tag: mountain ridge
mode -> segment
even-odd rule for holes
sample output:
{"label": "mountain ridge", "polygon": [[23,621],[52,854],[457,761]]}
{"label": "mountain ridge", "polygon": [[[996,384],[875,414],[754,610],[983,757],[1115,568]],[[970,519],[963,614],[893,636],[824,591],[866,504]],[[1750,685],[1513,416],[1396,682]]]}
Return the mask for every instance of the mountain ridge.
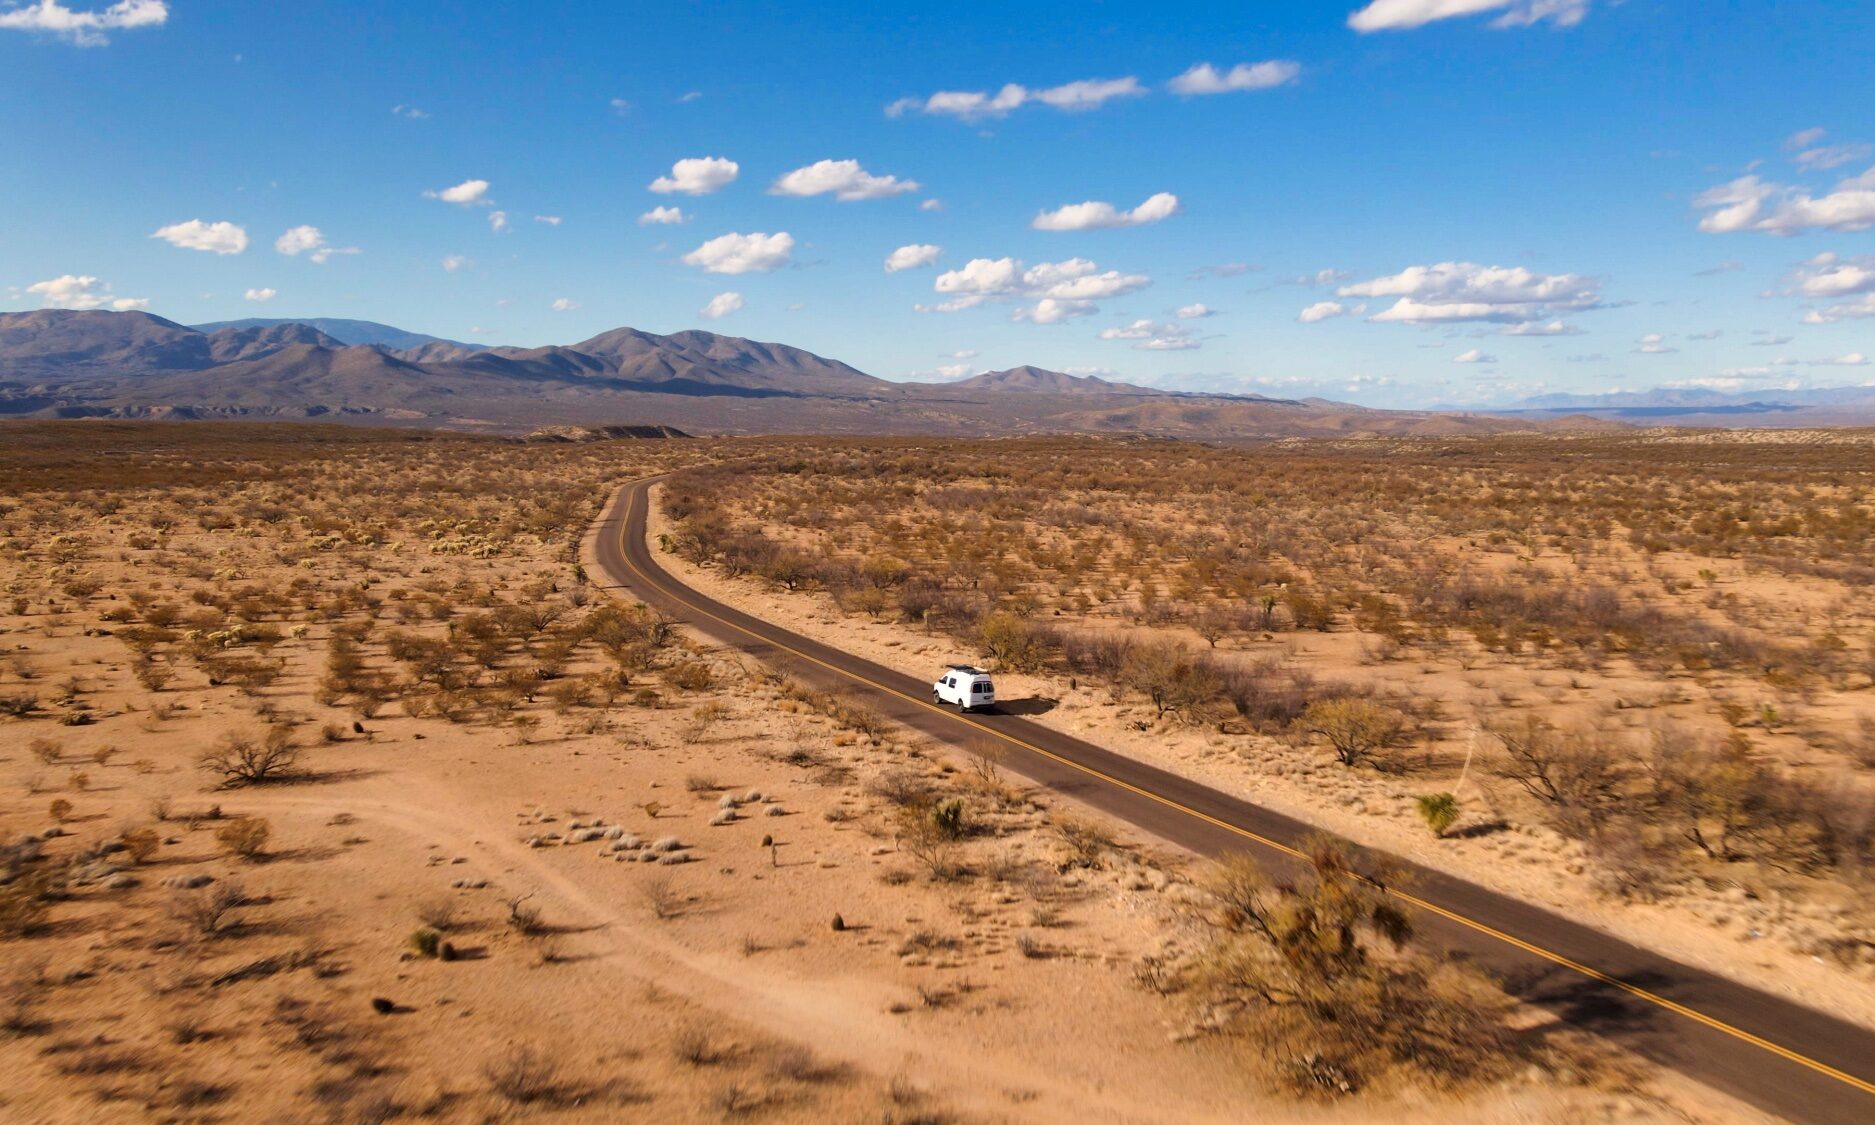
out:
{"label": "mountain ridge", "polygon": [[[1235,440],[1314,435],[1448,433],[1558,427],[1556,422],[1371,409],[1333,402],[1165,391],[1025,365],[953,383],[891,382],[795,346],[689,330],[663,335],[623,326],[570,345],[477,347],[380,325],[322,319],[211,323],[207,333],[140,311],[42,310],[0,315],[0,417],[330,418],[377,425],[430,425],[523,432],[552,426],[665,425],[696,433],[924,434],[933,436],[1087,432],[1132,432]],[[422,339],[414,348],[353,342],[318,327],[322,322],[358,336],[362,324],[380,340]]]}

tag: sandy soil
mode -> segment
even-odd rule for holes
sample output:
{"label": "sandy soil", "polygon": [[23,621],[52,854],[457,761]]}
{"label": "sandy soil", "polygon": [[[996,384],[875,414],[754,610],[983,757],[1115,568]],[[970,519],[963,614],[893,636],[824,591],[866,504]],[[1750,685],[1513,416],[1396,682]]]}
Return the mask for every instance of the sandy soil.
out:
{"label": "sandy soil", "polygon": [[[174,597],[231,585],[369,581],[411,631],[446,636],[428,596],[516,599],[570,574],[565,541],[500,539],[460,529],[283,560],[290,519],[258,529],[172,529],[159,549],[129,545],[136,519],[94,528],[95,551],[59,566],[98,580],[87,592],[16,556],[4,578],[18,600],[0,615],[0,695],[36,695],[40,709],[0,723],[0,838],[75,863],[39,928],[3,943],[0,1117],[18,1121],[503,1119],[547,1115],[569,1120],[1368,1120],[1426,1111],[1454,1121],[1757,1120],[1734,1103],[1664,1075],[1644,1095],[1521,1083],[1458,1102],[1409,1093],[1325,1107],[1299,1105],[1266,1092],[1246,1064],[1256,1045],[1191,1034],[1187,1004],[1138,985],[1141,959],[1191,942],[1187,860],[1125,833],[1094,869],[1065,865],[1049,797],[992,785],[901,733],[873,743],[796,701],[729,654],[698,649],[712,685],[685,689],[651,678],[644,698],[605,706],[529,699],[508,722],[454,721],[399,701],[370,713],[320,691],[331,631],[349,621],[286,608],[276,640],[227,643],[284,660],[279,678],[244,692],[182,661],[161,691],[138,686],[123,639],[125,590],[151,587]],[[877,781],[889,772],[968,798],[976,831],[959,847],[972,879],[934,881],[901,849]],[[302,754],[298,775],[281,783],[222,789],[195,759],[225,734],[259,733],[284,727]],[[261,820],[271,831],[254,859],[229,853],[220,837]],[[446,960],[414,953],[411,935],[427,923],[456,955]],[[231,886],[241,890],[211,934],[199,906]],[[392,672],[378,635],[365,645],[368,666]],[[882,652],[923,643],[860,630]]]}
{"label": "sandy soil", "polygon": [[[1150,709],[1115,702],[1108,691],[1056,676],[1000,675],[998,689],[1003,698],[1040,697],[1056,704],[1035,720],[1296,817],[1347,838],[1560,911],[1627,940],[1875,1027],[1875,993],[1863,975],[1765,938],[1767,933],[1827,932],[1843,925],[1843,907],[1748,895],[1738,888],[1704,899],[1674,898],[1653,904],[1617,901],[1593,891],[1580,850],[1541,826],[1513,823],[1491,834],[1433,840],[1417,818],[1413,798],[1453,779],[1342,770],[1321,750],[1256,736],[1235,736],[1156,722]],[[755,578],[731,578],[666,552],[661,561],[686,582],[728,604],[905,673],[927,676],[948,662],[979,660],[980,654],[957,640],[909,625],[846,615],[825,594],[782,592]],[[1356,681],[1408,677],[1416,694],[1459,701],[1483,691],[1498,699],[1504,691],[1536,691],[1552,677],[1539,674],[1534,689],[1527,670],[1495,678],[1489,662],[1468,670],[1411,661],[1377,665],[1364,657],[1358,634],[1289,634],[1283,640],[1301,667],[1325,676]],[[1641,723],[1653,707],[1673,707],[1675,685],[1644,680],[1612,665],[1599,676],[1555,674],[1548,693],[1537,697],[1558,714],[1624,697],[1633,722]],[[1507,796],[1478,771],[1462,769],[1460,795],[1482,803],[1487,820],[1495,802]],[[648,532],[653,542],[671,528],[655,500]]]}

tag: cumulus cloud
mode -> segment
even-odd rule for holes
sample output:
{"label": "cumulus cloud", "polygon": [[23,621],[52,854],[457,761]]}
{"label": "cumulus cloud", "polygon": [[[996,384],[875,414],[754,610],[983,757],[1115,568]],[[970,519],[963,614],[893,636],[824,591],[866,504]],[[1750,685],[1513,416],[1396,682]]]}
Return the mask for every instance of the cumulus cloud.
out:
{"label": "cumulus cloud", "polygon": [[1101,270],[1094,261],[1078,258],[1027,267],[1013,258],[990,259],[977,258],[958,269],[942,273],[934,280],[934,291],[949,298],[935,306],[919,306],[920,310],[947,312],[975,307],[991,300],[1034,300],[1034,306],[1018,311],[1015,318],[1045,325],[1096,312],[1095,301],[1127,294],[1152,284],[1148,276]]}
{"label": "cumulus cloud", "polygon": [[728,291],[715,295],[698,314],[705,320],[716,320],[742,309],[745,303],[742,295],[734,291]]}
{"label": "cumulus cloud", "polygon": [[393,107],[391,111],[393,115],[413,120],[426,120],[431,116],[426,110],[413,106],[400,104]]}
{"label": "cumulus cloud", "polygon": [[713,273],[736,274],[771,271],[789,263],[795,240],[787,231],[771,234],[758,232],[749,234],[729,233],[707,241],[683,257],[684,262]]}
{"label": "cumulus cloud", "polygon": [[1639,338],[1637,345],[1633,350],[1634,354],[1655,355],[1676,353],[1677,349],[1666,344],[1663,335],[1658,333],[1650,333]]}
{"label": "cumulus cloud", "polygon": [[846,202],[885,198],[918,190],[920,186],[916,181],[899,179],[891,175],[878,176],[866,172],[857,161],[824,159],[784,174],[769,188],[770,194],[800,197],[831,194],[839,201]]}
{"label": "cumulus cloud", "polygon": [[919,202],[919,210],[925,212],[939,212],[944,210],[944,204],[940,199],[934,198],[928,198]]}
{"label": "cumulus cloud", "polygon": [[424,192],[424,197],[464,206],[486,205],[493,202],[486,196],[491,185],[489,181],[481,179],[471,179],[450,187]]}
{"label": "cumulus cloud", "polygon": [[1808,366],[1866,366],[1870,362],[1866,354],[1855,352],[1831,358],[1808,361]]}
{"label": "cumulus cloud", "polygon": [[1074,231],[1146,225],[1159,222],[1180,212],[1180,202],[1175,194],[1160,191],[1129,211],[1121,211],[1108,202],[1091,201],[1065,206],[1053,211],[1043,211],[1036,216],[1031,225],[1034,229],[1049,231]]}
{"label": "cumulus cloud", "polygon": [[102,46],[109,42],[107,32],[159,26],[167,21],[169,10],[164,0],[120,0],[101,8],[74,10],[55,0],[38,0],[33,3],[0,11],[0,30],[17,30],[50,34],[78,46]]}
{"label": "cumulus cloud", "polygon": [[1751,174],[1712,188],[1694,198],[1693,206],[1707,211],[1697,226],[1706,233],[1762,232],[1787,237],[1813,229],[1852,231],[1875,227],[1875,166],[1860,175],[1840,180],[1829,193],[1818,196],[1806,187],[1778,184]]}
{"label": "cumulus cloud", "polygon": [[1497,357],[1483,353],[1480,349],[1472,348],[1453,357],[1453,362],[1463,364],[1488,364],[1497,362]]}
{"label": "cumulus cloud", "polygon": [[1181,319],[1199,319],[1216,315],[1217,310],[1212,309],[1200,302],[1178,308],[1176,315]]}
{"label": "cumulus cloud", "polygon": [[25,292],[40,297],[43,307],[82,310],[109,308],[118,311],[138,310],[148,307],[148,298],[122,298],[114,296],[110,285],[92,275],[68,275],[28,285]]}
{"label": "cumulus cloud", "polygon": [[1244,275],[1259,267],[1253,267],[1247,263],[1231,262],[1197,267],[1187,274],[1187,280],[1220,279]]}
{"label": "cumulus cloud", "polygon": [[467,257],[460,255],[447,255],[441,261],[441,267],[448,272],[453,272],[473,265],[472,261]]}
{"label": "cumulus cloud", "polygon": [[572,311],[579,307],[577,302],[569,298],[563,297],[559,297],[552,301],[550,307],[551,311],[558,312]]}
{"label": "cumulus cloud", "polygon": [[1105,329],[1099,333],[1099,338],[1106,340],[1135,340],[1134,347],[1141,350],[1189,350],[1201,347],[1201,341],[1191,335],[1187,326],[1171,323],[1156,323],[1149,319],[1139,319],[1125,326]]}
{"label": "cumulus cloud", "polygon": [[639,216],[637,222],[641,225],[660,225],[681,224],[689,221],[691,217],[675,206],[657,206]]}
{"label": "cumulus cloud", "polygon": [[245,229],[231,222],[221,221],[211,223],[196,219],[164,226],[150,236],[162,239],[177,247],[225,255],[239,254],[248,247],[248,237]]}
{"label": "cumulus cloud", "polygon": [[1336,294],[1342,297],[1395,298],[1395,304],[1369,318],[1376,322],[1417,324],[1471,321],[1525,323],[1543,319],[1557,311],[1594,309],[1602,304],[1597,281],[1575,274],[1541,274],[1522,267],[1485,266],[1467,262],[1444,262],[1433,265],[1410,267],[1398,274],[1340,287]]}
{"label": "cumulus cloud", "polygon": [[1189,96],[1269,89],[1294,82],[1302,70],[1298,63],[1286,60],[1269,60],[1255,63],[1241,63],[1222,73],[1208,61],[1197,64],[1168,82],[1167,87],[1175,93]]}
{"label": "cumulus cloud", "polygon": [[562,216],[547,215],[534,215],[535,222],[555,227],[561,226],[563,220]]}
{"label": "cumulus cloud", "polygon": [[1032,89],[1016,84],[1007,84],[993,94],[986,91],[940,91],[922,99],[906,98],[891,103],[886,109],[887,116],[898,117],[908,112],[955,117],[964,120],[1001,117],[1026,104],[1037,103],[1072,112],[1095,109],[1116,98],[1139,96],[1147,92],[1135,77],[1081,80],[1043,89]]}
{"label": "cumulus cloud", "polygon": [[270,287],[266,288],[250,288],[246,290],[244,296],[247,301],[259,303],[263,303],[271,300],[278,294],[276,289]]}
{"label": "cumulus cloud", "polygon": [[1312,304],[1301,311],[1297,318],[1299,322],[1307,324],[1353,314],[1364,310],[1364,305],[1350,307],[1336,301],[1326,300]]}
{"label": "cumulus cloud", "polygon": [[507,213],[502,210],[494,210],[488,216],[488,220],[492,233],[502,233],[509,229],[509,221]]}
{"label": "cumulus cloud", "polygon": [[1413,29],[1440,20],[1499,12],[1491,27],[1501,29],[1527,26],[1546,21],[1558,27],[1574,26],[1582,20],[1591,6],[1591,0],[1374,0],[1348,17],[1348,26],[1360,32]]}
{"label": "cumulus cloud", "polygon": [[1788,277],[1789,291],[1794,295],[1840,303],[1808,310],[1803,319],[1807,324],[1824,324],[1849,319],[1875,318],[1875,255],[1845,258],[1827,251],[1808,260]]}
{"label": "cumulus cloud", "polygon": [[277,252],[290,258],[305,253],[312,262],[323,264],[335,255],[354,255],[361,252],[357,247],[335,247],[330,245],[319,228],[309,225],[302,225],[289,229],[276,239],[274,245]]}
{"label": "cumulus cloud", "polygon": [[1829,170],[1869,157],[1872,147],[1865,143],[1848,143],[1839,145],[1823,146],[1805,150],[1796,154],[1792,159],[1799,168],[1807,170]]}
{"label": "cumulus cloud", "polygon": [[890,273],[934,265],[941,253],[941,248],[935,245],[925,244],[909,244],[895,249],[884,261],[884,271]]}
{"label": "cumulus cloud", "polygon": [[656,178],[649,186],[649,190],[660,194],[681,193],[695,196],[714,193],[734,181],[739,174],[739,164],[732,160],[712,156],[710,157],[681,159],[675,162],[669,175]]}

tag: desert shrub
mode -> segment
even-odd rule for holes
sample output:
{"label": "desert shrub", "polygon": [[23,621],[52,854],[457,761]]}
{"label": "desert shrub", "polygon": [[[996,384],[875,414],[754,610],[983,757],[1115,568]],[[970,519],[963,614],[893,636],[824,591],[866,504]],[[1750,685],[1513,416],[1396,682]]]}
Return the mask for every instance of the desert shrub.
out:
{"label": "desert shrub", "polygon": [[420,956],[428,958],[435,958],[439,955],[443,941],[442,934],[436,929],[425,926],[414,930],[409,938],[409,944],[412,950]]}
{"label": "desert shrub", "polygon": [[989,660],[998,667],[1018,672],[1037,672],[1043,670],[1058,644],[1052,630],[1005,611],[997,611],[986,616],[976,628],[976,642]]}
{"label": "desert shrub", "polygon": [[1500,745],[1503,754],[1494,767],[1498,775],[1513,782],[1539,801],[1549,825],[1571,839],[1598,836],[1624,803],[1631,774],[1625,758],[1604,736],[1566,733],[1531,715],[1518,724],[1487,724],[1487,729]]}
{"label": "desert shrub", "polygon": [[575,1100],[575,1096],[563,1076],[559,1062],[549,1055],[530,1047],[519,1047],[484,1066],[483,1075],[492,1090],[501,1097],[517,1105],[557,1105]]}
{"label": "desert shrub", "polygon": [[965,873],[959,862],[959,853],[955,836],[950,835],[941,827],[930,806],[916,803],[899,809],[897,820],[898,847],[921,865],[933,880],[948,881],[959,878]]}
{"label": "desert shrub", "polygon": [[1373,760],[1402,741],[1407,733],[1407,718],[1398,709],[1372,700],[1356,698],[1317,700],[1306,708],[1301,719],[1303,729],[1322,738],[1329,744],[1340,764],[1351,767]]}
{"label": "desert shrub", "polygon": [[232,732],[225,734],[218,745],[198,757],[198,767],[204,771],[219,776],[224,787],[257,784],[286,779],[294,773],[298,764],[299,752],[292,742],[291,732],[285,726],[273,726],[259,739]]}
{"label": "desert shrub", "polygon": [[1226,857],[1210,880],[1212,942],[1197,967],[1209,997],[1242,1004],[1236,1026],[1252,1041],[1271,1081],[1306,1096],[1340,1096],[1398,1074],[1445,1090],[1498,1078],[1532,1059],[1533,1047],[1508,1026],[1514,1004],[1494,984],[1472,970],[1407,949],[1414,928],[1387,891],[1388,872],[1358,873],[1348,850],[1338,842],[1320,838],[1306,842],[1307,866],[1295,879],[1272,879],[1249,857]]}
{"label": "desert shrub", "polygon": [[146,827],[126,831],[121,838],[127,852],[137,864],[147,863],[155,854],[160,846],[161,838],[155,830]]}
{"label": "desert shrub", "polygon": [[1460,805],[1454,794],[1447,792],[1417,796],[1415,803],[1418,813],[1435,837],[1442,837],[1460,817]]}
{"label": "desert shrub", "polygon": [[56,876],[51,872],[40,870],[20,875],[0,886],[0,938],[18,938],[31,935],[42,927],[50,912],[50,897],[56,888]]}
{"label": "desert shrub", "polygon": [[265,857],[267,843],[271,834],[271,825],[264,817],[242,817],[228,822],[216,831],[216,840],[226,854],[250,861],[256,861]]}
{"label": "desert shrub", "polygon": [[235,923],[231,913],[246,901],[244,892],[237,883],[222,882],[203,888],[177,891],[168,903],[169,916],[203,937],[215,937],[231,932]]}
{"label": "desert shrub", "polygon": [[1096,868],[1101,865],[1107,852],[1115,848],[1114,836],[1105,826],[1091,819],[1075,817],[1059,817],[1051,825],[1054,834],[1068,849],[1070,866]]}

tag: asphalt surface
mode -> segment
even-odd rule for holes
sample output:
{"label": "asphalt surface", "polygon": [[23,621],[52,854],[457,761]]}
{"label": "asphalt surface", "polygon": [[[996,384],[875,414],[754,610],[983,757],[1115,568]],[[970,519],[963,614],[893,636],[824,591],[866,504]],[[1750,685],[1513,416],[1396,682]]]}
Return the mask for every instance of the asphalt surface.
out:
{"label": "asphalt surface", "polygon": [[[1875,1031],[1640,948],[1547,910],[1432,870],[1402,862],[1410,877],[1406,899],[1421,935],[1501,977],[1520,998],[1556,1012],[1567,1024],[1610,1038],[1623,1047],[1792,1122],[1875,1124]],[[621,487],[588,537],[597,572],[592,577],[810,684],[846,690],[891,719],[944,741],[965,746],[989,740],[1002,745],[1007,769],[1204,857],[1244,851],[1276,869],[1294,860],[1293,846],[1312,831],[1311,826],[1022,718],[1046,703],[1003,700],[1001,712],[963,714],[931,704],[930,680],[907,676],[763,621],[691,590],[663,569],[645,538],[651,478]]]}

